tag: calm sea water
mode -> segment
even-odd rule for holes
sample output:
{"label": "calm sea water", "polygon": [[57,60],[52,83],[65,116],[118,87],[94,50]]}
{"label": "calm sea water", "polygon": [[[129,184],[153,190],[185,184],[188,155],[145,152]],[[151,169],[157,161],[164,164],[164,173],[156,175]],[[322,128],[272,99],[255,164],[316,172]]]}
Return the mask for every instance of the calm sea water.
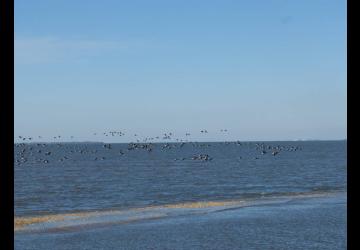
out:
{"label": "calm sea water", "polygon": [[[65,213],[69,212],[147,207],[151,205],[173,204],[182,202],[219,201],[238,199],[253,199],[276,196],[346,191],[347,185],[346,141],[291,141],[287,142],[239,142],[217,143],[161,143],[132,145],[128,144],[81,143],[23,144],[14,144],[15,154],[15,216],[23,216]],[[205,156],[201,159],[193,159],[199,155],[208,155],[207,161]]]}
{"label": "calm sea water", "polygon": [[243,142],[209,143],[107,144],[101,143],[15,144],[15,225],[24,225],[15,231],[15,249],[43,250],[54,249],[194,249],[347,249],[346,226],[347,155],[346,141],[309,141],[305,142]]}

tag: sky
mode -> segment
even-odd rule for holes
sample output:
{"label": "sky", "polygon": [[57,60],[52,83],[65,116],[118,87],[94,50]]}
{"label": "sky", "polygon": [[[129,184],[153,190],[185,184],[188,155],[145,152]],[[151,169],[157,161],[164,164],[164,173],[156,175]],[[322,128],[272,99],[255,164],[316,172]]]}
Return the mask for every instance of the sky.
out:
{"label": "sky", "polygon": [[[305,139],[328,140],[345,139],[347,135],[346,1],[340,0],[267,1],[263,0],[234,1],[226,0],[151,0],[107,1],[33,0],[16,0],[15,5],[15,100],[14,105],[15,141],[21,136],[27,136],[39,141],[54,141],[53,137],[61,135],[64,141],[133,141],[136,133],[140,137],[151,137],[171,132],[174,138],[185,138],[185,133],[192,133],[187,139],[203,141],[232,140],[288,140]],[[107,138],[101,134],[108,131],[122,131],[126,136]],[[201,133],[204,128],[208,134]],[[227,129],[226,134],[220,129]]]}

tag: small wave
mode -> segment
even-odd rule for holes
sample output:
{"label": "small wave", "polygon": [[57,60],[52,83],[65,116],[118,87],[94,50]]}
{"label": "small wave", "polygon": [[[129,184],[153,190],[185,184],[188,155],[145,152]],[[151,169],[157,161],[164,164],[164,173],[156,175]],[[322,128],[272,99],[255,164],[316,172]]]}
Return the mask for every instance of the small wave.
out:
{"label": "small wave", "polygon": [[169,208],[204,208],[220,206],[225,206],[239,204],[239,202],[243,202],[241,201],[209,201],[205,202],[194,202],[182,203],[174,204],[164,205],[164,207]]}

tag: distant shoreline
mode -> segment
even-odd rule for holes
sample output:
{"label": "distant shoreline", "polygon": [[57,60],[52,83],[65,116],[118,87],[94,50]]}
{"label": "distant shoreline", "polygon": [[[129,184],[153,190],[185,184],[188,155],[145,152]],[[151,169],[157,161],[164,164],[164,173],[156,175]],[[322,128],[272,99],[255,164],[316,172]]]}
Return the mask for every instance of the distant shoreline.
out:
{"label": "distant shoreline", "polygon": [[243,143],[264,143],[291,142],[326,142],[343,141],[347,141],[347,139],[331,139],[327,140],[317,139],[308,139],[310,140],[302,139],[304,140],[301,139],[297,140],[253,140],[255,141],[247,140],[232,140],[210,141],[154,141],[156,142],[150,141],[142,141],[138,142],[132,141],[125,142],[105,141],[57,141],[59,142],[53,141],[31,141],[33,142],[24,141],[14,142],[14,144],[38,144],[42,143],[49,144],[56,144],[60,143],[71,144],[83,143],[94,144],[113,143],[118,144],[141,143],[150,143],[154,144],[169,143],[225,143],[223,142],[232,143],[240,142]]}

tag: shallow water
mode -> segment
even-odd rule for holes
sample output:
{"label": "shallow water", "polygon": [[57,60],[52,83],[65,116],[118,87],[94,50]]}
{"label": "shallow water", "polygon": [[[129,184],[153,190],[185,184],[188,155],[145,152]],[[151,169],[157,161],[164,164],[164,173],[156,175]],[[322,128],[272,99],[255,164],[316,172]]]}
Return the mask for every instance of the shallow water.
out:
{"label": "shallow water", "polygon": [[[122,213],[102,214],[98,219],[72,220],[65,222],[57,222],[43,226],[34,226],[32,230],[18,232],[15,236],[15,249],[81,249],[236,249],[346,249],[347,245],[346,236],[346,193],[337,193],[326,196],[278,199],[273,201],[253,203],[247,206],[200,208],[194,210],[178,209],[172,213],[168,211],[147,211],[151,213],[137,211],[145,216],[132,220],[127,215],[127,221],[122,221]],[[94,213],[91,217],[97,217]]]}

